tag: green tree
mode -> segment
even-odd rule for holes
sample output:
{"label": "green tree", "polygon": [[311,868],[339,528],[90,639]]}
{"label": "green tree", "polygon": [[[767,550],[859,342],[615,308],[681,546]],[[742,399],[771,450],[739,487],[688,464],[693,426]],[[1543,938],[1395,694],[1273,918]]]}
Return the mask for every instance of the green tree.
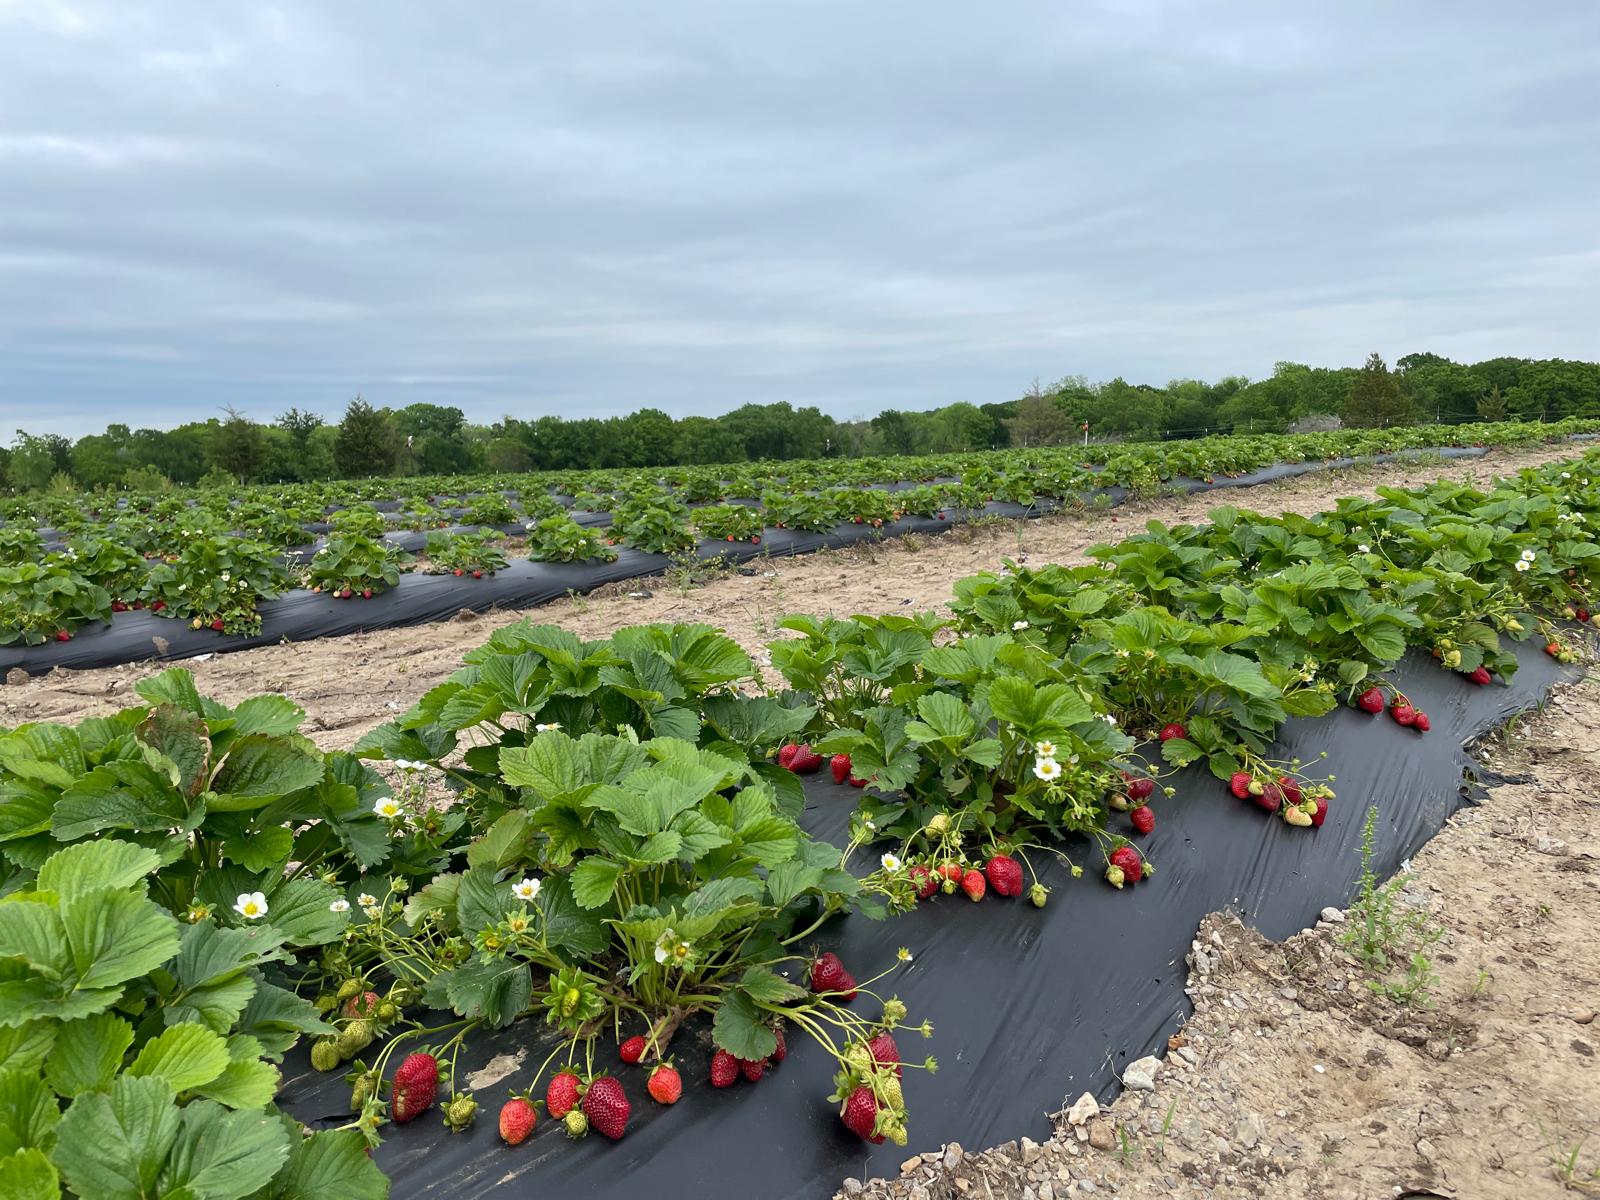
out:
{"label": "green tree", "polygon": [[1409,423],[1413,417],[1412,404],[1379,354],[1373,353],[1369,357],[1351,387],[1342,415],[1346,424],[1352,427],[1385,427]]}
{"label": "green tree", "polygon": [[1009,444],[1018,447],[1054,446],[1070,439],[1073,428],[1071,417],[1052,395],[1045,394],[1036,378],[1027,393],[1015,402],[1014,414],[1002,422],[1009,436]]}
{"label": "green tree", "polygon": [[1478,401],[1476,414],[1479,420],[1492,422],[1503,421],[1508,418],[1508,410],[1505,400],[1498,387],[1492,387]]}
{"label": "green tree", "polygon": [[385,412],[374,408],[359,395],[350,402],[340,424],[335,447],[335,458],[341,476],[352,478],[389,474],[393,471],[400,447],[400,442]]}
{"label": "green tree", "polygon": [[260,464],[264,448],[263,430],[230,406],[224,409],[228,418],[219,424],[213,434],[210,450],[211,462],[244,483]]}
{"label": "green tree", "polygon": [[44,490],[60,468],[55,454],[54,435],[36,436],[17,429],[10,460],[9,473],[12,487],[20,491]]}

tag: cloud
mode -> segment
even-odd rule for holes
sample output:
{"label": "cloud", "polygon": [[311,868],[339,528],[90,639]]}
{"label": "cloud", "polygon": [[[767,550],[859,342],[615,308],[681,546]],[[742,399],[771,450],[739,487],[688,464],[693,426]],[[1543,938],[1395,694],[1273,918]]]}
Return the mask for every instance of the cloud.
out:
{"label": "cloud", "polygon": [[1024,0],[982,10],[958,4],[736,3],[505,6],[494,10],[289,0],[257,6],[86,0],[69,5],[0,0],[0,425],[82,434],[113,420],[150,424],[210,415],[229,402],[265,419],[293,405],[334,414],[359,390],[378,403],[456,403],[476,419],[660,407],[677,414],[722,411],[753,399],[815,403],[841,416],[1016,396],[1033,377],[1265,374],[1278,359],[1355,364],[1369,351],[1600,357],[1600,239],[1591,204],[1600,187],[1600,9],[1583,0],[1548,4],[1537,23],[1489,3],[1270,7],[1124,0],[1087,6]]}

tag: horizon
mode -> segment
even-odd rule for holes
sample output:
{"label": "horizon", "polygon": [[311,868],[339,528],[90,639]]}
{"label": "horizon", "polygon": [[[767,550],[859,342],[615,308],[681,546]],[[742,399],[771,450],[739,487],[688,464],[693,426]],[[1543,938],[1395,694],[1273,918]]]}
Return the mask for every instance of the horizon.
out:
{"label": "horizon", "polygon": [[966,7],[737,6],[500,12],[282,5],[0,3],[0,426],[81,438],[114,423],[165,429],[234,408],[262,423],[293,406],[335,417],[358,392],[376,406],[453,405],[476,425],[511,415],[614,416],[653,406],[678,418],[782,401],[843,419],[1016,399],[1032,380],[1265,377],[1279,360],[1333,368],[1425,350],[1453,359],[1600,357],[1600,236],[1591,217],[1600,161],[1580,151],[1600,133],[1600,8],[1572,1],[1542,9],[1537,24],[1487,3],[1394,9],[1372,3],[1290,11],[1116,3],[1068,14],[1039,2],[977,17]]}

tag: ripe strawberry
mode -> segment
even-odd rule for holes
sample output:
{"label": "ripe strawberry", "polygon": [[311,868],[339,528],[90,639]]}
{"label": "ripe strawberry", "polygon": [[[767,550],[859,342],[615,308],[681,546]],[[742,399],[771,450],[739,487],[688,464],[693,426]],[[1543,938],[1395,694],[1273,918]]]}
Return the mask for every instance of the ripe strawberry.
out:
{"label": "ripe strawberry", "polygon": [[713,1055],[710,1065],[710,1081],[713,1087],[724,1088],[731,1086],[738,1078],[740,1073],[739,1061],[726,1051],[719,1048]]}
{"label": "ripe strawberry", "polygon": [[640,1035],[635,1035],[625,1040],[619,1047],[619,1056],[624,1063],[636,1064],[643,1058],[646,1048],[646,1039]]}
{"label": "ripe strawberry", "polygon": [[952,861],[948,861],[939,866],[938,871],[941,877],[959,887],[964,875],[964,870],[960,865]]}
{"label": "ripe strawberry", "polygon": [[1146,835],[1153,831],[1156,821],[1154,811],[1147,805],[1143,805],[1130,812],[1130,820],[1135,830],[1142,835]]}
{"label": "ripe strawberry", "polygon": [[1414,725],[1416,718],[1416,710],[1408,703],[1401,702],[1397,701],[1390,710],[1391,717],[1398,724],[1408,727]]}
{"label": "ripe strawberry", "polygon": [[857,985],[855,979],[842,963],[836,953],[830,951],[823,954],[812,963],[809,976],[811,991],[818,993],[838,993],[841,1000],[849,1001],[857,995]]}
{"label": "ripe strawberry", "polygon": [[1561,652],[1561,647],[1558,642],[1552,641],[1546,644],[1544,648],[1545,652],[1552,657],[1558,656]]}
{"label": "ripe strawberry", "polygon": [[1121,869],[1126,882],[1138,883],[1142,879],[1143,869],[1143,861],[1137,850],[1130,846],[1122,846],[1113,851],[1109,860],[1111,865]]}
{"label": "ripe strawberry", "polygon": [[1431,727],[1431,721],[1426,713],[1419,710],[1415,713],[1413,726],[1419,733],[1426,733],[1430,731]]}
{"label": "ripe strawberry", "polygon": [[464,570],[460,568],[455,568],[452,573],[456,577],[460,577],[464,576]]}
{"label": "ripe strawberry", "polygon": [[968,869],[963,875],[961,887],[970,900],[977,902],[982,900],[986,892],[987,884],[983,873],[975,869]]}
{"label": "ripe strawberry", "polygon": [[885,1030],[875,1035],[867,1044],[867,1048],[874,1062],[880,1066],[886,1067],[893,1066],[895,1075],[898,1079],[903,1076],[902,1060],[899,1054],[897,1045],[891,1033]]}
{"label": "ripe strawberry", "polygon": [[612,1076],[600,1076],[592,1081],[583,1097],[581,1108],[591,1127],[609,1139],[615,1141],[620,1140],[625,1134],[627,1122],[631,1113],[631,1106],[619,1081]]}
{"label": "ripe strawberry", "polygon": [[[476,569],[471,572],[474,579],[481,579],[483,574],[482,569]],[[370,596],[370,592],[366,593]]]}
{"label": "ripe strawberry", "polygon": [[1580,607],[1575,612],[1575,619],[1580,622],[1587,623],[1591,620],[1591,613],[1585,608]]}
{"label": "ripe strawberry", "polygon": [[436,1097],[438,1081],[438,1064],[433,1056],[424,1052],[415,1052],[408,1056],[396,1071],[392,1080],[391,1115],[396,1124],[408,1123],[432,1106]]}
{"label": "ripe strawberry", "polygon": [[1166,725],[1159,731],[1159,737],[1161,741],[1186,738],[1186,728],[1180,723],[1174,722]]}
{"label": "ripe strawberry", "polygon": [[552,1118],[563,1118],[576,1107],[578,1101],[580,1080],[576,1073],[570,1070],[565,1070],[552,1077],[547,1086],[546,1101],[547,1111]]}
{"label": "ripe strawberry", "polygon": [[652,1099],[663,1105],[675,1104],[682,1094],[682,1081],[679,1072],[669,1063],[664,1063],[657,1066],[652,1072],[647,1082],[647,1091]]}
{"label": "ripe strawberry", "polygon": [[155,600],[150,606],[150,610],[153,612],[162,612],[167,606],[165,600]]}
{"label": "ripe strawberry", "polygon": [[1128,781],[1127,792],[1130,801],[1141,802],[1149,798],[1155,790],[1155,781],[1147,776],[1135,776]]}
{"label": "ripe strawberry", "polygon": [[776,1042],[776,1047],[771,1057],[771,1062],[778,1063],[785,1061],[787,1054],[786,1040],[783,1024],[781,1020],[772,1027]]}
{"label": "ripe strawberry", "polygon": [[935,894],[938,889],[938,879],[925,865],[917,864],[910,868],[908,874],[915,888],[919,900],[926,900]]}
{"label": "ripe strawberry", "polygon": [[501,1107],[498,1121],[500,1136],[509,1145],[519,1145],[534,1131],[537,1119],[536,1110],[525,1096],[514,1096]]}
{"label": "ripe strawberry", "polygon": [[851,776],[848,781],[849,785],[856,788],[863,788],[868,785],[869,780]]}
{"label": "ripe strawberry", "polygon": [[68,630],[58,630],[55,634],[55,640],[58,642],[65,642],[70,640],[72,636]]}
{"label": "ripe strawberry", "polygon": [[225,624],[224,620],[220,617],[213,619],[210,623],[210,627],[213,631],[220,632],[224,630]]}
{"label": "ripe strawberry", "polygon": [[780,748],[777,757],[777,764],[784,769],[792,769],[792,764],[801,747],[794,743],[787,743]]}
{"label": "ripe strawberry", "polygon": [[1022,894],[1024,877],[1022,868],[1015,858],[1005,854],[995,854],[988,862],[985,868],[985,874],[989,885],[998,896],[1015,897]]}
{"label": "ripe strawberry", "polygon": [[1492,678],[1490,673],[1484,666],[1480,666],[1466,676],[1470,682],[1480,686],[1488,685]]}
{"label": "ripe strawberry", "polygon": [[357,995],[351,996],[346,1000],[341,1010],[343,1016],[353,1019],[370,1019],[376,1012],[381,1000],[377,993],[370,991],[366,991]]}
{"label": "ripe strawberry", "polygon": [[1233,773],[1229,782],[1230,791],[1237,798],[1244,799],[1250,796],[1250,785],[1252,781],[1251,773],[1241,771]]}
{"label": "ripe strawberry", "polygon": [[830,768],[835,784],[843,784],[850,775],[851,769],[851,757],[846,754],[835,754],[830,761]]}
{"label": "ripe strawberry", "polygon": [[370,588],[364,588],[361,594],[364,599],[371,599],[373,595],[373,590]]}
{"label": "ripe strawberry", "polygon": [[1266,811],[1275,812],[1281,807],[1284,797],[1280,784],[1269,782],[1264,785],[1259,793],[1251,792],[1255,802]]}
{"label": "ripe strawberry", "polygon": [[740,1070],[745,1079],[753,1083],[758,1082],[763,1078],[766,1068],[766,1060],[751,1060],[739,1059],[738,1062]]}
{"label": "ripe strawberry", "polygon": [[873,1134],[878,1111],[878,1103],[870,1087],[860,1084],[849,1094],[841,1111],[841,1120],[850,1131],[874,1144],[881,1144],[884,1140],[883,1134]]}
{"label": "ripe strawberry", "polygon": [[112,612],[116,613],[119,612],[127,611],[127,605],[123,602],[119,600],[113,600],[110,606]]}
{"label": "ripe strawberry", "polygon": [[1315,800],[1316,810],[1311,816],[1311,823],[1313,827],[1322,827],[1328,811],[1328,799],[1320,796]]}
{"label": "ripe strawberry", "polygon": [[1376,714],[1382,712],[1385,706],[1385,700],[1381,688],[1373,686],[1360,694],[1357,698],[1357,705],[1361,710],[1370,714]]}
{"label": "ripe strawberry", "polygon": [[809,744],[800,744],[790,764],[789,769],[798,774],[808,774],[816,771],[821,768],[824,760]]}
{"label": "ripe strawberry", "polygon": [[1302,791],[1299,782],[1289,777],[1280,777],[1278,783],[1285,802],[1289,804],[1299,804],[1302,799]]}

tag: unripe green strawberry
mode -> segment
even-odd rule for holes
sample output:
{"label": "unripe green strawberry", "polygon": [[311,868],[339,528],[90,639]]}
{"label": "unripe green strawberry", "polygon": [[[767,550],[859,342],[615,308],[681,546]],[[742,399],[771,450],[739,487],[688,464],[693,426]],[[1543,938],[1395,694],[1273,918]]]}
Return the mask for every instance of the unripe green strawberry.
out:
{"label": "unripe green strawberry", "polygon": [[339,987],[336,994],[338,1000],[342,1002],[360,994],[363,990],[363,986],[360,981],[353,979],[347,979]]}
{"label": "unripe green strawberry", "polygon": [[571,1138],[581,1138],[588,1132],[589,1124],[588,1119],[581,1110],[575,1108],[567,1113],[563,1119],[567,1135]]}
{"label": "unripe green strawberry", "polygon": [[351,1022],[338,1037],[337,1046],[341,1059],[347,1059],[359,1053],[373,1042],[375,1035],[374,1022],[364,1019],[360,1019]]}
{"label": "unripe green strawberry", "polygon": [[1035,882],[1030,889],[1028,897],[1031,904],[1038,909],[1045,906],[1049,891],[1043,884]]}
{"label": "unripe green strawberry", "polygon": [[1124,885],[1125,877],[1122,868],[1113,865],[1108,867],[1105,874],[1105,878],[1116,888],[1121,889]]}
{"label": "unripe green strawberry", "polygon": [[444,1111],[444,1124],[453,1132],[462,1132],[474,1122],[478,1104],[471,1096],[458,1093],[451,1098]]}
{"label": "unripe green strawberry", "polygon": [[334,1038],[321,1038],[312,1044],[310,1056],[312,1067],[320,1072],[328,1072],[336,1069],[344,1061]]}
{"label": "unripe green strawberry", "polygon": [[897,1024],[905,1019],[907,1012],[905,1004],[897,997],[891,997],[891,999],[885,1002],[883,1008],[884,1020],[891,1024]]}
{"label": "unripe green strawberry", "polygon": [[892,1074],[880,1075],[879,1088],[880,1093],[889,1107],[899,1113],[904,1113],[905,1107],[901,1081]]}
{"label": "unripe green strawberry", "polygon": [[397,1005],[389,1001],[384,1001],[379,1004],[376,1015],[380,1021],[387,1024],[397,1019],[400,1010]]}

